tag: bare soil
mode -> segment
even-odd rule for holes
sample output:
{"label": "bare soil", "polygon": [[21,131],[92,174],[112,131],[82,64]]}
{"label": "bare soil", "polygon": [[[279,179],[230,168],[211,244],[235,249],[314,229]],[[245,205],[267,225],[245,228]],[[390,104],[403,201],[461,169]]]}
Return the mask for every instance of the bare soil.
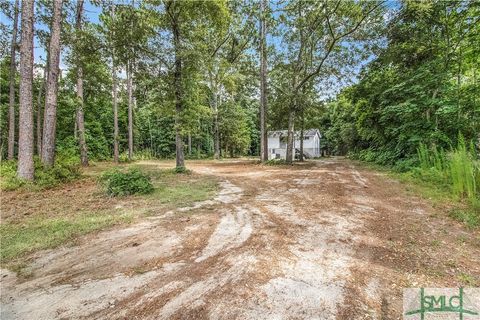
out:
{"label": "bare soil", "polygon": [[[407,193],[405,186],[380,173],[364,168],[344,159],[327,159],[294,166],[263,166],[250,161],[193,161],[186,164],[197,173],[216,176],[222,183],[217,197],[180,210],[159,212],[127,227],[118,227],[82,237],[74,245],[38,252],[29,257],[31,277],[22,279],[4,268],[1,272],[1,319],[329,319],[400,319],[402,311],[402,290],[406,287],[448,287],[480,285],[480,235],[478,231],[468,230],[427,201]],[[172,166],[167,162],[148,162],[159,167]]]}

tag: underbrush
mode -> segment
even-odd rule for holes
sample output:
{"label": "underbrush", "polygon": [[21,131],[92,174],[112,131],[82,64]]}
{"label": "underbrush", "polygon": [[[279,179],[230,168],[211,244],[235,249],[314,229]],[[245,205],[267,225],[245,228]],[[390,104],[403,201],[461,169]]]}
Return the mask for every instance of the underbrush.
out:
{"label": "underbrush", "polygon": [[53,167],[49,168],[44,168],[39,158],[35,157],[34,162],[35,168],[34,181],[32,182],[17,178],[17,161],[3,161],[0,167],[0,173],[1,181],[0,186],[1,190],[8,191],[16,190],[22,188],[30,190],[42,190],[54,187],[58,185],[78,179],[81,175],[81,173],[78,159],[65,156],[58,156]]}
{"label": "underbrush", "polygon": [[98,180],[106,192],[110,196],[124,196],[136,194],[147,194],[152,193],[154,189],[150,177],[142,172],[137,168],[133,168],[123,171],[117,168],[114,168],[103,173]]}

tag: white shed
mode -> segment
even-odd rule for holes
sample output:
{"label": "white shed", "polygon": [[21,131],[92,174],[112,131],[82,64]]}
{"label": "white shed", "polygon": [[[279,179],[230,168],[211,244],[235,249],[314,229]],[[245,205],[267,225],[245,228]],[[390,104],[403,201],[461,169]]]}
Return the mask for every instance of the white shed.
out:
{"label": "white shed", "polygon": [[[288,130],[278,130],[276,131],[268,131],[268,147],[269,159],[286,159],[287,140]],[[308,130],[304,130],[303,149],[304,155],[306,158],[310,158],[319,157],[321,153],[320,148],[321,135],[319,129],[310,129]],[[294,136],[294,147],[295,153],[299,153],[300,149],[300,131],[295,131]]]}

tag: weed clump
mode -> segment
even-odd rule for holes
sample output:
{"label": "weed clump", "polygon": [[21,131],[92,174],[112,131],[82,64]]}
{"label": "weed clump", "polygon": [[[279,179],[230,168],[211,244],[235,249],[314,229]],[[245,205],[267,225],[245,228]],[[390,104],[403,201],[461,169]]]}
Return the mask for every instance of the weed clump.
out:
{"label": "weed clump", "polygon": [[447,153],[442,149],[438,150],[435,146],[429,148],[422,144],[418,149],[418,157],[421,165],[415,169],[415,173],[423,180],[433,182],[439,185],[443,185],[448,186],[452,195],[459,199],[467,199],[474,202],[479,200],[480,169],[473,146],[469,150],[464,140],[460,135],[458,146]]}
{"label": "weed clump", "polygon": [[105,172],[99,177],[99,181],[109,196],[124,196],[136,194],[150,194],[154,189],[150,177],[145,174],[135,167],[126,171],[122,171],[118,169],[109,170]]}
{"label": "weed clump", "polygon": [[191,172],[183,166],[180,167],[176,167],[174,170],[175,173],[182,174],[188,174]]}

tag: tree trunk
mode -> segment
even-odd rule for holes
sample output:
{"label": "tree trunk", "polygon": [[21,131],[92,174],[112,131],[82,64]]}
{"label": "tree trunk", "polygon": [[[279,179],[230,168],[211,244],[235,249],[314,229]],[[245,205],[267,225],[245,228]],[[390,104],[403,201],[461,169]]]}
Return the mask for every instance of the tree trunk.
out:
{"label": "tree trunk", "polygon": [[261,17],[260,22],[260,141],[260,157],[262,162],[268,161],[268,148],[267,125],[266,126],[267,118],[267,94],[266,90],[267,82],[267,68],[266,45],[266,24],[265,13],[267,5],[267,0],[261,0],[260,5],[261,9],[260,10]]}
{"label": "tree trunk", "polygon": [[[117,93],[117,74],[115,60],[115,53],[116,52],[112,51],[112,97],[113,101],[114,123],[114,162],[117,163],[119,162],[119,139],[118,116]],[[113,18],[115,14],[115,5],[112,5],[111,12]]]}
{"label": "tree trunk", "polygon": [[218,118],[218,98],[216,93],[215,92],[214,99],[214,149],[214,159],[220,159],[220,136]]}
{"label": "tree trunk", "polygon": [[304,156],[303,152],[304,146],[304,110],[302,106],[301,113],[301,121],[300,140],[300,150],[299,161],[302,162],[304,161]]}
{"label": "tree trunk", "polygon": [[286,159],[286,163],[291,164],[293,163],[294,153],[294,127],[295,115],[295,111],[294,107],[291,107],[289,112],[288,131],[287,142]]}
{"label": "tree trunk", "polygon": [[[85,135],[85,129],[84,112],[83,108],[84,106],[83,83],[83,68],[80,60],[79,59],[79,52],[77,52],[77,97],[76,124],[77,132],[80,151],[81,165],[85,167],[88,166],[88,152]],[[78,0],[77,3],[76,26],[77,36],[82,30],[83,0]],[[81,40],[77,38],[77,42]]]}
{"label": "tree trunk", "polygon": [[188,135],[188,153],[191,157],[192,151],[192,140],[190,132]]}
{"label": "tree trunk", "polygon": [[133,158],[133,96],[132,73],[132,67],[131,62],[127,62],[127,81],[128,103],[128,144],[129,148],[128,155],[130,162]]}
{"label": "tree trunk", "polygon": [[19,110],[19,134],[18,157],[18,163],[17,176],[22,179],[30,180],[34,180],[34,165],[33,156],[34,150],[33,146],[34,142],[32,96],[33,66],[34,8],[34,0],[22,0],[21,27],[20,67]]}
{"label": "tree trunk", "polygon": [[78,140],[80,151],[81,165],[85,167],[89,165],[88,160],[88,152],[85,135],[85,126],[83,106],[84,106],[83,91],[83,68],[78,66],[77,71],[77,105],[76,116],[77,132]]}
{"label": "tree trunk", "polygon": [[42,162],[45,167],[51,167],[54,165],[55,153],[56,127],[57,100],[58,92],[59,65],[60,55],[60,38],[62,14],[62,0],[54,0],[53,5],[53,14],[51,28],[51,35],[49,47],[49,58],[47,80],[45,99],[44,119],[42,145],[42,153],[41,158]]}
{"label": "tree trunk", "polygon": [[43,79],[41,83],[37,97],[37,109],[36,130],[36,134],[37,138],[36,142],[37,148],[37,153],[40,157],[42,153],[41,151],[42,149],[42,94],[45,86],[46,78],[46,71],[44,67],[44,72]]}
{"label": "tree trunk", "polygon": [[173,40],[175,55],[174,83],[175,91],[175,104],[176,112],[175,119],[176,141],[176,167],[181,168],[185,167],[184,160],[184,150],[183,141],[181,133],[181,114],[183,110],[183,101],[182,78],[182,60],[180,50],[180,32],[179,27],[176,20],[172,21],[173,36]]}
{"label": "tree trunk", "polygon": [[114,124],[114,162],[117,163],[119,162],[119,137],[118,118],[118,114],[117,91],[117,83],[116,66],[114,60],[112,63],[112,94],[113,102]]}
{"label": "tree trunk", "polygon": [[14,6],[14,16],[12,36],[10,56],[9,95],[9,119],[8,142],[8,150],[7,159],[10,160],[14,159],[15,133],[15,119],[16,121],[15,112],[15,85],[16,63],[16,51],[18,22],[19,6],[19,0],[16,0]]}

